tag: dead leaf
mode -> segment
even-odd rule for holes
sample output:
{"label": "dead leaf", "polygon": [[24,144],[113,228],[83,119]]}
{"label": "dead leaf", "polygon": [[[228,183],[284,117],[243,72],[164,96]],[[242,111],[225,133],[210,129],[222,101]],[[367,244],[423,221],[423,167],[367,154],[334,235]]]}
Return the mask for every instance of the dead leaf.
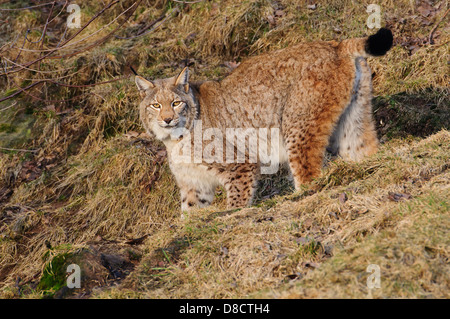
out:
{"label": "dead leaf", "polygon": [[430,20],[426,19],[422,19],[421,23],[423,24],[421,25],[428,26],[432,24],[432,22]]}
{"label": "dead leaf", "polygon": [[282,10],[276,10],[274,14],[276,18],[277,17],[282,17],[286,15],[286,13]]}
{"label": "dead leaf", "polygon": [[139,135],[139,133],[134,131],[129,131],[123,135],[126,137],[129,138],[137,138]]}
{"label": "dead leaf", "polygon": [[431,11],[430,9],[420,6],[420,7],[417,8],[417,9],[422,16],[427,17],[430,15]]}
{"label": "dead leaf", "polygon": [[312,262],[303,262],[301,265],[302,267],[307,268],[318,268],[319,266],[319,264]]}
{"label": "dead leaf", "polygon": [[313,222],[314,221],[310,218],[306,218],[304,222],[303,221],[303,226],[306,228],[310,228],[312,226]]}
{"label": "dead leaf", "polygon": [[37,164],[33,161],[27,161],[22,164],[22,168],[19,174],[19,179],[23,181],[28,182],[32,181],[38,178],[40,175],[42,171],[41,169],[37,167]]}
{"label": "dead leaf", "polygon": [[330,217],[334,217],[335,219],[339,219],[339,218],[335,212],[331,212],[328,214]]}
{"label": "dead leaf", "polygon": [[311,239],[307,237],[298,237],[300,238],[296,238],[295,241],[298,243],[303,245],[308,243],[311,242]]}
{"label": "dead leaf", "polygon": [[348,197],[346,193],[343,193],[339,194],[339,200],[342,204],[346,202],[348,199]]}
{"label": "dead leaf", "polygon": [[224,65],[230,69],[231,71],[237,68],[240,64],[240,62],[232,61],[227,61],[223,63],[225,64]]}
{"label": "dead leaf", "polygon": [[408,200],[412,198],[413,197],[409,194],[401,193],[389,192],[388,195],[388,199],[392,201],[398,202],[402,200]]}
{"label": "dead leaf", "polygon": [[0,204],[2,201],[6,201],[13,193],[13,190],[6,187],[2,187],[4,188],[0,188]]}
{"label": "dead leaf", "polygon": [[148,237],[148,235],[144,235],[144,236],[138,238],[132,239],[127,240],[125,243],[125,244],[132,245],[138,245],[142,244],[144,240]]}
{"label": "dead leaf", "polygon": [[302,274],[300,273],[294,273],[296,274],[291,274],[286,276],[285,279],[287,281],[292,281],[297,280],[302,278]]}
{"label": "dead leaf", "polygon": [[161,163],[162,162],[163,162],[167,155],[167,151],[164,149],[162,149],[158,151],[156,155],[156,161]]}
{"label": "dead leaf", "polygon": [[273,217],[271,216],[268,216],[264,217],[257,219],[256,223],[257,222],[260,223],[258,222],[269,221],[273,221]]}
{"label": "dead leaf", "polygon": [[47,111],[49,111],[56,112],[55,105],[52,104],[50,105],[45,106],[44,110]]}
{"label": "dead leaf", "polygon": [[229,251],[227,247],[223,246],[221,248],[221,257],[227,257],[229,253]]}
{"label": "dead leaf", "polygon": [[213,16],[218,14],[220,9],[218,4],[216,3],[212,3],[211,6],[210,14],[213,15]]}

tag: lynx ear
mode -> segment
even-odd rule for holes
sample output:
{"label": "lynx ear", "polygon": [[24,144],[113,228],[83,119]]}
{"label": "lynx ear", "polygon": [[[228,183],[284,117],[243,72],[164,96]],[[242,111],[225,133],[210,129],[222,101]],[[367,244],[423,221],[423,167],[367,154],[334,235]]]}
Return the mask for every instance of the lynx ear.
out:
{"label": "lynx ear", "polygon": [[149,81],[144,78],[140,76],[136,76],[135,78],[135,82],[142,97],[145,97],[145,91],[149,89],[154,88],[154,84],[150,81]]}
{"label": "lynx ear", "polygon": [[189,89],[189,85],[188,80],[189,74],[188,67],[185,67],[180,73],[177,77],[175,81],[175,86],[183,85],[181,86],[183,86],[186,93],[188,93]]}

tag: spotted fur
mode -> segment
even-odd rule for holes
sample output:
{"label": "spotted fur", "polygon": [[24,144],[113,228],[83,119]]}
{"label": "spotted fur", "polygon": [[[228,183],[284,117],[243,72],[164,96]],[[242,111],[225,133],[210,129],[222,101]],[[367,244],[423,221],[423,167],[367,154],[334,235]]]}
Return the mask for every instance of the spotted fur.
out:
{"label": "spotted fur", "polygon": [[[297,190],[320,174],[324,153],[327,147],[331,152],[348,160],[358,160],[376,152],[378,143],[371,113],[371,71],[364,57],[386,53],[392,44],[392,35],[389,30],[383,29],[369,38],[350,39],[342,41],[304,43],[247,59],[229,75],[220,81],[208,81],[192,84],[188,80],[189,71],[186,67],[175,77],[149,81],[137,75],[136,83],[143,99],[140,105],[140,118],[146,130],[164,143],[168,151],[169,164],[180,189],[182,211],[209,205],[214,199],[216,186],[223,185],[227,193],[227,204],[230,209],[251,205],[263,161],[257,155],[257,162],[250,161],[251,155],[248,149],[243,150],[245,160],[240,163],[227,163],[223,155],[215,149],[211,156],[222,156],[223,161],[210,161],[204,158],[197,162],[192,153],[188,162],[179,161],[179,151],[183,146],[193,146],[193,139],[186,140],[186,132],[203,134],[214,128],[226,137],[227,128],[277,128],[280,132],[279,138],[270,142],[270,159],[281,163],[287,161]],[[242,154],[242,150],[233,149],[234,155]],[[200,154],[205,153],[205,145],[201,145]],[[225,149],[228,144],[224,142],[218,144]]]}

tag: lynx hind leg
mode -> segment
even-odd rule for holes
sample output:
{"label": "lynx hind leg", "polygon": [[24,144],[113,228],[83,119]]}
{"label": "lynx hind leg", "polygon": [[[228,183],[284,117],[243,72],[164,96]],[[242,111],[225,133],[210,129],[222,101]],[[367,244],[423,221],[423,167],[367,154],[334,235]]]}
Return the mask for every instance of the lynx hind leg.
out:
{"label": "lynx hind leg", "polygon": [[315,130],[312,126],[311,128],[305,132],[301,129],[297,130],[293,128],[287,129],[284,137],[288,158],[291,175],[294,181],[295,189],[300,191],[301,185],[309,182],[314,178],[320,175],[326,141],[322,141],[320,135],[315,132],[310,132]]}
{"label": "lynx hind leg", "polygon": [[232,209],[245,207],[251,205],[257,184],[257,164],[231,164],[221,177],[222,183],[226,190],[227,194],[227,208]]}
{"label": "lynx hind leg", "polygon": [[339,119],[335,129],[329,141],[328,151],[334,155],[338,155],[347,160],[358,161],[367,156],[373,155],[378,150],[378,142],[372,112],[372,94],[371,71],[366,60],[362,58],[358,58],[355,63],[356,67],[356,76],[351,101],[342,114]]}

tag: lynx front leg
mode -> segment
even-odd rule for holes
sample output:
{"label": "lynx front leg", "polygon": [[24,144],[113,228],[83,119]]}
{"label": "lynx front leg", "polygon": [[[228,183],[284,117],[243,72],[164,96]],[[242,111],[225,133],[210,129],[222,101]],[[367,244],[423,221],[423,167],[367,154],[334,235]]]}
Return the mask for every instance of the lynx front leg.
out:
{"label": "lynx front leg", "polygon": [[205,187],[205,185],[194,187],[192,185],[188,186],[180,186],[181,208],[182,212],[186,211],[187,212],[195,208],[200,208],[205,207],[210,205],[214,199],[215,193],[215,188],[211,186],[212,187]]}
{"label": "lynx front leg", "polygon": [[180,188],[181,210],[183,212],[187,212],[193,209],[205,207],[210,205],[214,199],[215,192],[216,188],[216,184],[212,183],[208,183],[207,178],[201,179],[196,179],[192,178],[192,179],[188,181],[184,180],[182,181],[178,180],[178,185]]}
{"label": "lynx front leg", "polygon": [[232,209],[245,207],[251,205],[257,184],[257,164],[232,164],[222,175],[222,181],[227,193],[227,208]]}

